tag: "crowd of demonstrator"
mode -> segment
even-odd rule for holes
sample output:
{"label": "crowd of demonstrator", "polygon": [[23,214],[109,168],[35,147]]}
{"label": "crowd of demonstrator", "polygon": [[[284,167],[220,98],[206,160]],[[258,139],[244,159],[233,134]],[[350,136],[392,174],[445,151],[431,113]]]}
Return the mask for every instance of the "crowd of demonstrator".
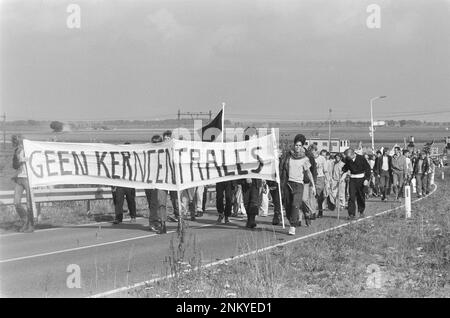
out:
{"label": "crowd of demonstrator", "polygon": [[[351,148],[342,153],[331,154],[325,150],[318,151],[317,144],[306,145],[305,135],[299,134],[295,136],[293,144],[280,152],[280,188],[276,182],[256,179],[247,179],[220,182],[215,185],[216,195],[217,223],[230,223],[230,217],[247,217],[246,227],[251,229],[256,227],[256,216],[268,217],[269,200],[272,202],[274,211],[272,225],[280,225],[283,205],[289,225],[288,234],[295,235],[296,229],[303,224],[309,226],[312,221],[323,216],[324,210],[347,209],[349,219],[355,219],[357,209],[360,217],[364,215],[365,202],[368,197],[380,197],[383,202],[392,194],[398,202],[403,194],[403,187],[408,183],[417,189],[417,197],[427,195],[430,191],[431,180],[435,164],[426,150],[409,152],[396,146],[390,151],[386,148],[378,150],[375,154],[366,154]],[[180,192],[180,207],[177,192],[157,189],[149,189],[145,190],[149,208],[149,230],[161,234],[167,233],[166,222],[178,222],[181,216],[187,216],[193,221],[202,216],[206,209],[207,192],[203,186],[188,189]],[[14,201],[16,210],[24,224],[19,231],[33,232],[33,216],[30,205],[25,210],[21,204],[21,197],[24,190],[29,195],[25,169],[25,160],[20,136],[13,136],[12,143],[15,148],[13,166],[17,173],[13,179],[16,183]],[[122,187],[112,187],[115,210],[115,225],[123,222],[123,204],[126,199],[131,223],[136,221],[135,189]],[[156,143],[171,140],[171,131],[166,131],[163,136],[157,135],[153,136],[152,143]],[[169,197],[171,202],[173,214],[168,215],[167,203]],[[257,136],[250,133],[245,135],[246,140]]]}

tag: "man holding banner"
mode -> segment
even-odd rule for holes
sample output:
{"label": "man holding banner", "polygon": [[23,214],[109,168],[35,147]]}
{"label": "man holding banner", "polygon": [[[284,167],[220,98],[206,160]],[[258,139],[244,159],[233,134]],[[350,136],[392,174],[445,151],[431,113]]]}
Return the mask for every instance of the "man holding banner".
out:
{"label": "man holding banner", "polygon": [[[239,142],[219,143],[208,143],[204,142],[172,139],[163,143],[153,138],[153,144],[114,145],[97,143],[93,144],[82,143],[42,142],[24,140],[24,148],[27,166],[29,170],[30,187],[46,186],[58,184],[89,184],[125,187],[139,189],[152,189],[148,192],[150,204],[155,201],[155,190],[168,191],[178,191],[199,186],[242,179],[262,179],[276,181],[277,162],[276,153],[276,142],[272,135],[262,137]],[[157,196],[160,226],[164,228],[165,216],[160,209],[165,203],[161,197]],[[153,208],[150,215],[155,216]]]}

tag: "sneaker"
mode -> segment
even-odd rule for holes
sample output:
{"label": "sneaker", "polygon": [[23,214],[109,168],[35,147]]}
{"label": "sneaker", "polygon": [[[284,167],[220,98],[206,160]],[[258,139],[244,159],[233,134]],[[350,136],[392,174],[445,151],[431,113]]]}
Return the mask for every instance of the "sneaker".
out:
{"label": "sneaker", "polygon": [[226,216],[225,215],[224,222],[225,224],[229,224],[230,222],[228,217]]}
{"label": "sneaker", "polygon": [[291,235],[295,235],[296,229],[295,227],[291,226],[289,228],[288,234]]}
{"label": "sneaker", "polygon": [[322,218],[323,216],[323,211],[319,211],[317,217],[318,218]]}
{"label": "sneaker", "polygon": [[167,221],[172,222],[177,222],[179,221],[177,216],[173,216],[169,215],[167,217]]}
{"label": "sneaker", "polygon": [[224,217],[224,215],[223,214],[219,214],[219,216],[217,220],[217,223],[222,223],[222,221]]}
{"label": "sneaker", "polygon": [[154,225],[152,224],[149,225],[149,230],[154,232],[158,232],[159,229]]}

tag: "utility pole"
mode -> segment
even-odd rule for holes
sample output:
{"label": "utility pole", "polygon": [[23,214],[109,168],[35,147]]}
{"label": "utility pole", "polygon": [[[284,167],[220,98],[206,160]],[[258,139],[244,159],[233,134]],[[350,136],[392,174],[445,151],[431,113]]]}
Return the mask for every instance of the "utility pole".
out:
{"label": "utility pole", "polygon": [[3,121],[3,145],[5,151],[6,149],[6,113],[3,113],[3,117],[2,115]]}
{"label": "utility pole", "polygon": [[332,110],[330,107],[329,112],[328,129],[329,134],[328,141],[329,151],[331,154],[332,149],[331,144],[331,118]]}

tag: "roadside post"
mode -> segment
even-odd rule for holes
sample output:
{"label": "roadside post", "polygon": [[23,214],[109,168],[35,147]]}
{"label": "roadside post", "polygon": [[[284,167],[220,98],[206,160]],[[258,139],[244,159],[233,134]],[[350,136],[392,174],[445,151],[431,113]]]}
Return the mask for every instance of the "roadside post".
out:
{"label": "roadside post", "polygon": [[412,189],[412,193],[415,194],[416,192],[416,179],[414,176],[411,180]]}
{"label": "roadside post", "polygon": [[410,218],[411,216],[411,187],[408,185],[407,184],[404,188],[405,204],[405,218]]}

